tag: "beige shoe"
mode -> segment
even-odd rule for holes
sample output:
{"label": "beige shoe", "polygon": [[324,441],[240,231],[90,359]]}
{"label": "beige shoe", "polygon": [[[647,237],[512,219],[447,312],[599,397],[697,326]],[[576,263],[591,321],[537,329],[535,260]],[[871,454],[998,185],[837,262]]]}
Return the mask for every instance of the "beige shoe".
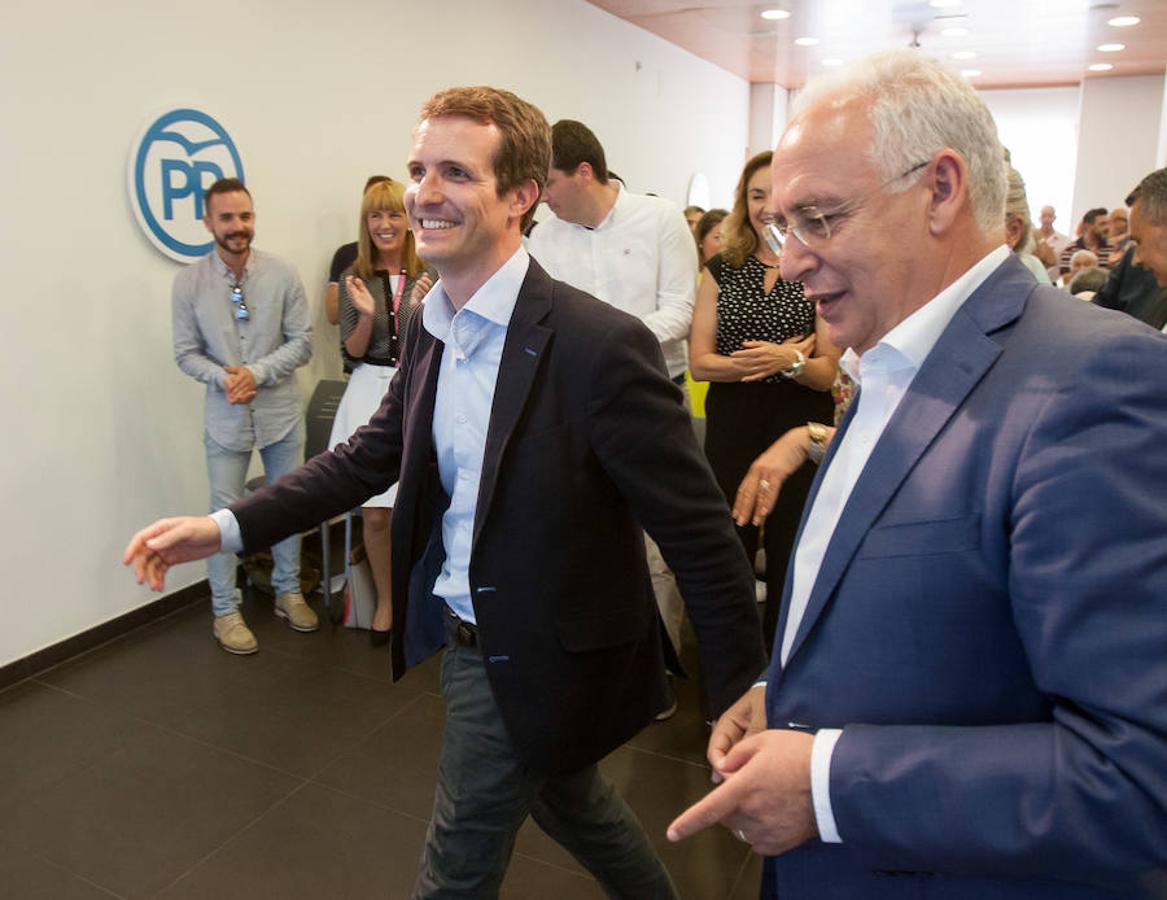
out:
{"label": "beige shoe", "polygon": [[234,611],[225,615],[214,618],[213,627],[214,635],[223,649],[233,654],[246,655],[255,653],[258,649],[258,644],[254,635],[238,611]]}
{"label": "beige shoe", "polygon": [[318,629],[319,623],[317,615],[306,602],[301,592],[292,592],[276,597],[274,611],[278,617],[286,620],[291,628],[300,632],[312,632]]}

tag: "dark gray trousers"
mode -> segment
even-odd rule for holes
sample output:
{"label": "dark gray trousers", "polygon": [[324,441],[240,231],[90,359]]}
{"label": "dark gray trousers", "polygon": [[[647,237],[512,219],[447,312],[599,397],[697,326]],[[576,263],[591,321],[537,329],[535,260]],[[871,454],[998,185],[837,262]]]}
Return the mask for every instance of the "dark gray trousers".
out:
{"label": "dark gray trousers", "polygon": [[547,775],[531,772],[517,759],[487,678],[480,650],[461,646],[450,637],[441,668],[442,690],[447,706],[434,807],[413,896],[419,900],[497,897],[514,845],[516,834],[528,815],[591,872],[609,897],[630,900],[676,900],[677,894],[670,877],[629,807],[594,765],[567,775]]}

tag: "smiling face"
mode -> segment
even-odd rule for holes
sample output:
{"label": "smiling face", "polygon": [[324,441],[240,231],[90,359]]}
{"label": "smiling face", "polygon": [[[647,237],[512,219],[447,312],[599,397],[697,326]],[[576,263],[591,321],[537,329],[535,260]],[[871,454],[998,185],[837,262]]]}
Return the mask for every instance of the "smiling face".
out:
{"label": "smiling face", "polygon": [[[773,158],[771,210],[782,220],[804,217],[812,208],[830,225],[829,239],[809,237],[810,247],[791,233],[787,236],[781,257],[782,278],[803,283],[807,298],[813,300],[832,344],[863,353],[935,293],[934,262],[927,253],[929,192],[923,177],[898,194],[880,187],[885,181],[868,156],[874,138],[863,101],[826,98],[799,115],[784,133]],[[905,247],[920,251],[906,254]]]}
{"label": "smiling face", "polygon": [[366,226],[374,247],[380,255],[399,256],[404,247],[408,228],[407,218],[403,210],[373,209],[366,215]]}
{"label": "smiling face", "polygon": [[411,183],[405,191],[405,208],[413,231],[418,255],[436,267],[448,287],[464,286],[470,290],[460,300],[450,293],[451,300],[460,305],[515,252],[520,242],[520,217],[536,200],[539,187],[531,180],[499,196],[493,161],[501,136],[494,124],[483,125],[463,116],[442,116],[421,121],[414,133],[414,141],[407,165]]}
{"label": "smiling face", "polygon": [[759,247],[766,247],[763,235],[763,215],[769,207],[771,193],[772,175],[770,167],[762,165],[749,179],[746,186],[746,194],[747,212],[750,223],[758,237]]}
{"label": "smiling face", "polygon": [[240,257],[247,254],[254,236],[254,225],[255,217],[250,196],[244,191],[229,191],[231,192],[211,194],[203,220],[206,229],[212,234],[221,252],[232,257]]}

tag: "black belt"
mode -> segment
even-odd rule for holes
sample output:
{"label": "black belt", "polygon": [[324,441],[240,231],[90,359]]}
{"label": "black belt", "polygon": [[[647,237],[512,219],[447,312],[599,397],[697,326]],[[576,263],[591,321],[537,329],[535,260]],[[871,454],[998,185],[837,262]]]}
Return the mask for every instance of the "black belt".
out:
{"label": "black belt", "polygon": [[359,362],[371,365],[396,368],[398,365],[398,361],[392,358],[380,358],[368,356],[362,358]]}
{"label": "black belt", "polygon": [[450,607],[446,606],[445,611],[449,620],[449,629],[457,644],[464,647],[476,647],[478,643],[478,630],[477,626],[461,619]]}

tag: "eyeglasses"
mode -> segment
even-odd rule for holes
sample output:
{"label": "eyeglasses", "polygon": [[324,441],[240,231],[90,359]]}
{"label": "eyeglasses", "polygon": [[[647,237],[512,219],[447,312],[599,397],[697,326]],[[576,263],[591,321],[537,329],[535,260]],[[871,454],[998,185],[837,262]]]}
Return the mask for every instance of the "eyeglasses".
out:
{"label": "eyeglasses", "polygon": [[763,217],[763,237],[773,253],[780,254],[788,236],[792,233],[806,248],[829,241],[834,233],[833,222],[848,215],[865,202],[888,186],[912,174],[929,165],[930,159],[914,165],[902,173],[882,183],[874,190],[851,201],[836,211],[829,213],[823,213],[813,206],[808,206],[796,211],[786,221],[772,214]]}
{"label": "eyeglasses", "polygon": [[233,313],[236,319],[242,321],[248,321],[250,317],[249,309],[245,301],[243,290],[241,284],[236,283],[232,285],[230,295],[231,302],[234,308]]}

